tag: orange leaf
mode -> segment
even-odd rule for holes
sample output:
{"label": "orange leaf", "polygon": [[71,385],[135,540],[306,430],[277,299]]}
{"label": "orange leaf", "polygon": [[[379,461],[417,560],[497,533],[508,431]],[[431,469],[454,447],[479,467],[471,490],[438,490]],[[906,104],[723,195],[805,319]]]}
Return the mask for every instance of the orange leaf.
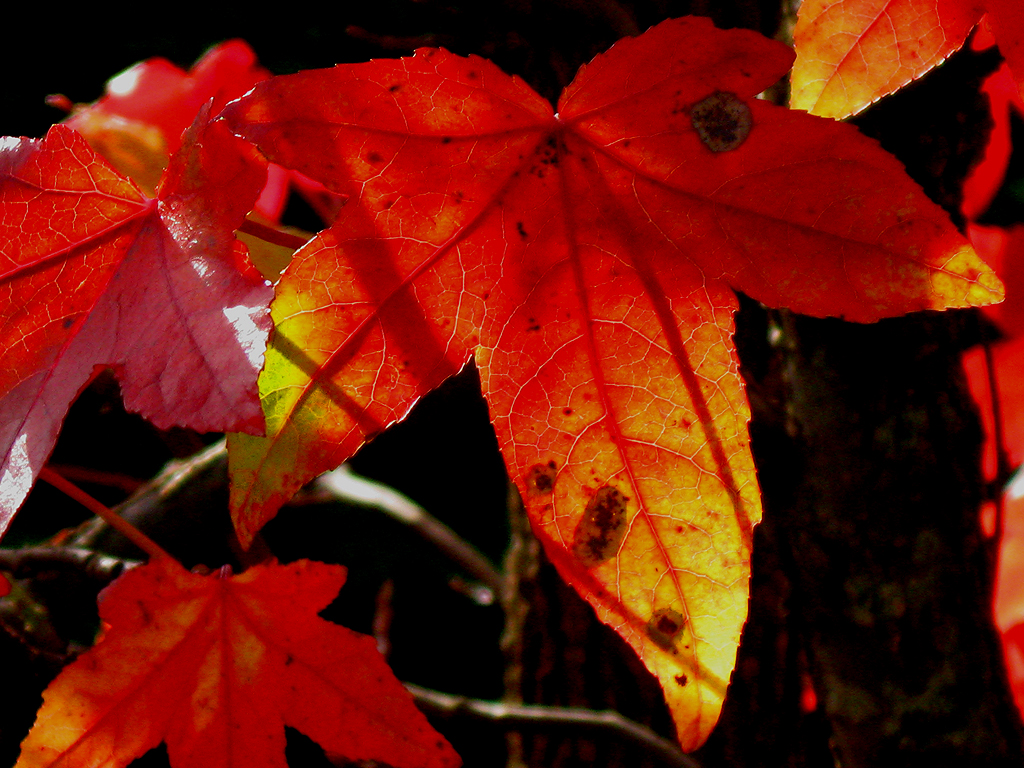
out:
{"label": "orange leaf", "polygon": [[334,225],[299,251],[280,282],[271,312],[276,326],[260,382],[268,437],[233,436],[230,441],[233,517],[246,542],[302,483],[342,462],[375,433],[407,414],[416,400],[475,357],[505,461],[527,504],[535,529],[561,573],[630,644],[662,682],[684,749],[700,746],[717,719],[746,611],[750,540],[761,509],[746,428],[748,412],[731,339],[736,287],[769,304],[862,321],[919,309],[986,304],[1002,298],[998,280],[891,156],[848,126],[772,106],[754,97],[784,74],[793,59],[789,49],[749,31],[719,31],[703,18],[664,22],[638,38],[624,40],[581,70],[554,110],[529,88],[482,59],[427,49],[401,61],[378,61],[272,79],[226,109],[225,118],[271,158],[352,197]]}
{"label": "orange leaf", "polygon": [[791,106],[822,116],[840,118],[857,113],[878,99],[893,92],[922,75],[961,47],[968,34],[981,17],[984,9],[967,0],[804,0],[800,8],[794,38],[797,55],[792,74]]}
{"label": "orange leaf", "polygon": [[354,760],[374,760],[409,768],[458,766],[460,758],[427,722],[376,650],[374,640],[316,616],[334,597],[344,580],[344,568],[309,561],[258,566],[228,578],[191,574],[171,560],[159,560],[128,572],[101,595],[100,614],[110,627],[98,645],[63,670],[44,694],[44,703],[22,749],[17,768],[44,768],[48,766],[124,766],[165,740],[173,768],[284,768],[285,725],[309,735],[329,752]]}

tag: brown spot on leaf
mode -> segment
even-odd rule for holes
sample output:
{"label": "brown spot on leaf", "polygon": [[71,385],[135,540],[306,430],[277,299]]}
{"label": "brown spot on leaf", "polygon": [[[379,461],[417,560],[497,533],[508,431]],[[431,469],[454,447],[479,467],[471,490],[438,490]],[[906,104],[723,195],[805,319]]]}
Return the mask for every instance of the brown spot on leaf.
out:
{"label": "brown spot on leaf", "polygon": [[539,463],[532,466],[528,471],[526,478],[526,483],[528,491],[531,495],[537,494],[538,495],[550,494],[553,490],[557,472],[557,465],[553,459],[544,464]]}
{"label": "brown spot on leaf", "polygon": [[746,139],[752,129],[752,116],[749,106],[733,93],[718,91],[694,105],[691,110],[691,120],[702,142],[714,152],[723,152],[738,148]]}
{"label": "brown spot on leaf", "polygon": [[665,650],[670,651],[674,650],[676,643],[682,635],[686,625],[686,621],[682,615],[671,609],[664,608],[656,610],[647,626],[647,633],[653,642]]}
{"label": "brown spot on leaf", "polygon": [[675,682],[681,687],[685,687],[688,683],[688,679],[687,675],[683,674],[679,674],[674,677]]}
{"label": "brown spot on leaf", "polygon": [[574,531],[572,552],[585,567],[594,567],[616,555],[627,531],[626,508],[629,499],[613,486],[604,485],[594,493]]}
{"label": "brown spot on leaf", "polygon": [[524,240],[528,239],[528,235],[524,228],[524,225],[522,221],[516,221],[516,227],[517,231],[520,237]]}
{"label": "brown spot on leaf", "polygon": [[370,151],[366,157],[367,162],[374,164],[378,164],[383,162],[383,156],[378,152],[374,151]]}

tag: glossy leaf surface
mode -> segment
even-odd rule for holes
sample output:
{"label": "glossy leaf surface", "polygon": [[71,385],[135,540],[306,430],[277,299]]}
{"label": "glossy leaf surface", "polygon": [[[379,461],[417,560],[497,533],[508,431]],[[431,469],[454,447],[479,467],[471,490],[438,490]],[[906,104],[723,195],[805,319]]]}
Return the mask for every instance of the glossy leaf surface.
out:
{"label": "glossy leaf surface", "polygon": [[749,31],[717,31],[703,18],[665,22],[637,38],[625,40],[581,70],[554,110],[525,85],[481,59],[422,49],[415,56],[271,79],[225,111],[226,120],[272,159],[352,197],[333,226],[300,250],[282,278],[272,310],[276,327],[260,383],[268,436],[231,439],[233,516],[246,542],[305,481],[345,460],[370,437],[407,414],[417,399],[475,358],[507,467],[525,499],[536,530],[561,573],[634,648],[663,684],[684,749],[701,745],[717,719],[746,611],[750,540],[761,509],[746,428],[748,413],[731,338],[736,288],[772,305],[864,322],[919,309],[992,303],[1001,299],[1001,284],[895,161],[850,127],[782,109],[753,98],[786,72],[793,53]]}
{"label": "glossy leaf surface", "polygon": [[267,309],[273,290],[252,267],[233,233],[257,197],[265,176],[264,165],[253,149],[216,124],[208,125],[203,114],[168,168],[155,199],[148,198],[100,159],[77,133],[63,125],[54,126],[44,140],[8,139],[0,147],[0,324],[5,342],[0,352],[0,534],[6,528],[51,450],[68,406],[98,364],[115,367],[126,405],[162,428],[177,424],[203,431],[228,429],[260,433],[264,428],[255,385],[270,325]]}
{"label": "glossy leaf surface", "polygon": [[165,741],[173,768],[285,768],[285,725],[293,727],[317,741],[327,752],[353,761],[374,760],[401,768],[450,768],[461,763],[449,744],[432,729],[378,652],[374,640],[316,616],[334,598],[344,581],[345,568],[308,561],[256,566],[238,576],[224,577],[195,575],[166,559],[133,569],[101,595],[101,618],[110,625],[101,642],[62,671],[44,694],[44,703],[22,749],[17,768],[45,768],[49,766],[123,766]]}

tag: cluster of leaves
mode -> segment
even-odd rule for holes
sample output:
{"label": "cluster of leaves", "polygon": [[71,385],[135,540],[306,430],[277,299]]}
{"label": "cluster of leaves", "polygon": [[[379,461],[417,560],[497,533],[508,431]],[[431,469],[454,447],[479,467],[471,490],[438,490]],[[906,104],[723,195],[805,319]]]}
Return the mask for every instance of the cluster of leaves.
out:
{"label": "cluster of leaves", "polygon": [[[746,427],[749,416],[732,341],[735,288],[769,305],[863,322],[917,310],[986,305],[1003,298],[1000,280],[891,156],[849,126],[756,98],[790,70],[794,52],[753,32],[717,30],[705,19],[684,17],[623,41],[582,68],[554,108],[523,82],[482,59],[425,48],[413,56],[269,78],[238,41],[217,49],[187,74],[151,60],[114,80],[109,95],[39,139],[5,139],[0,146],[0,259],[4,345],[0,373],[0,532],[4,531],[46,462],[70,402],[98,365],[115,369],[128,406],[158,424],[229,433],[232,520],[245,547],[301,485],[344,461],[470,360],[475,361],[505,462],[552,563],[659,678],[685,750],[703,743],[719,715],[746,610],[751,540],[761,506]],[[238,576],[190,574],[161,558],[118,581],[103,598],[106,637],[51,685],[19,765],[126,763],[163,739],[176,767],[216,754],[223,764],[282,764],[284,723],[351,759],[380,759],[394,765],[451,765],[458,759],[415,712],[366,643],[315,617],[342,582],[338,571],[310,563],[256,565]],[[853,34],[868,57],[868,29],[837,34],[807,4],[798,32],[793,104],[831,115],[851,114],[906,81],[888,75],[841,107],[809,91],[808,82],[851,82],[849,49],[808,73],[806,48]],[[281,275],[281,248],[296,240],[275,223],[288,186],[318,189],[329,226],[300,246]],[[901,60],[925,57],[907,41],[927,41],[912,28],[894,38]],[[1004,7],[997,30],[1008,41],[1021,13]],[[329,669],[341,669],[380,700],[357,696]],[[273,713],[254,709],[264,696],[280,705]]]}

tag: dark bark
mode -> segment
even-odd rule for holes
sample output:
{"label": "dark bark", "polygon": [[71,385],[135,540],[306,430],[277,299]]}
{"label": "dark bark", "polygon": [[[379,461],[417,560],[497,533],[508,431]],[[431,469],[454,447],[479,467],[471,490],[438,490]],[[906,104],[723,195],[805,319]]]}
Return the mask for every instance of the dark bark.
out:
{"label": "dark bark", "polygon": [[779,384],[786,393],[786,416],[754,434],[765,498],[767,536],[788,579],[788,641],[804,650],[819,703],[830,724],[832,750],[843,766],[906,764],[937,757],[963,764],[1020,765],[1022,757],[1021,727],[1005,678],[999,641],[991,620],[990,549],[977,517],[984,486],[978,469],[981,431],[961,373],[958,350],[963,315],[922,315],[865,326],[782,315]]}

